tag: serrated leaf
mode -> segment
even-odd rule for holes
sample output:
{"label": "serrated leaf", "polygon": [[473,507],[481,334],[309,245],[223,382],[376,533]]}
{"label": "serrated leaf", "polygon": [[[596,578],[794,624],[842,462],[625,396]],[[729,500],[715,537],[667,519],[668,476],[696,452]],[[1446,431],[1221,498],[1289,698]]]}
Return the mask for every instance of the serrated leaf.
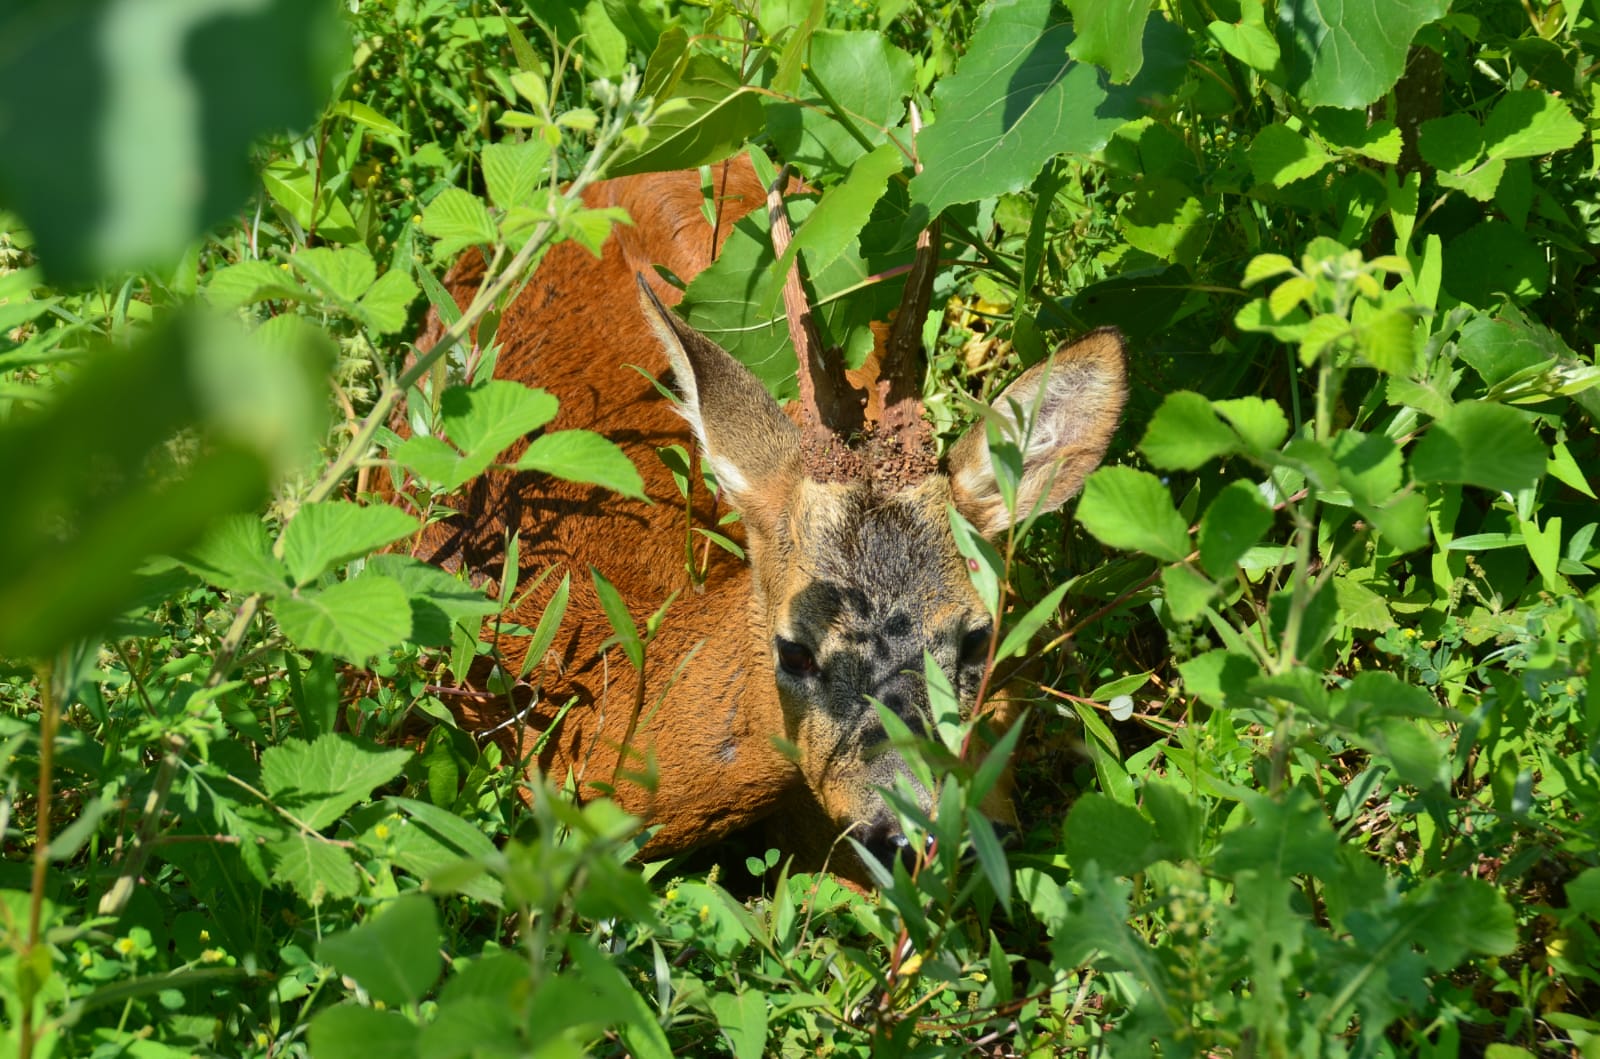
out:
{"label": "serrated leaf", "polygon": [[1409,376],[1415,372],[1417,353],[1413,338],[1418,323],[1415,314],[1404,309],[1388,309],[1380,312],[1362,322],[1357,330],[1357,348],[1368,363],[1386,375]]}
{"label": "serrated leaf", "polygon": [[1210,401],[1201,395],[1188,391],[1178,391],[1167,396],[1151,419],[1139,448],[1154,467],[1169,470],[1194,470],[1216,458],[1238,450],[1238,437],[1217,416]]}
{"label": "serrated leaf", "polygon": [[559,410],[559,402],[552,394],[509,380],[489,379],[470,387],[450,387],[440,397],[440,412],[445,436],[470,457],[485,466],[516,441],[549,423]]}
{"label": "serrated leaf", "polygon": [[1277,35],[1291,90],[1307,108],[1330,106],[1349,109],[1369,106],[1391,89],[1404,71],[1407,51],[1420,28],[1446,15],[1449,0],[1388,0],[1380,5],[1356,0],[1281,0],[1277,7]]}
{"label": "serrated leaf", "polygon": [[261,782],[274,803],[309,829],[320,830],[339,820],[352,807],[368,799],[373,789],[396,779],[411,756],[407,750],[381,748],[342,733],[327,733],[310,742],[290,738],[261,752]]}
{"label": "serrated leaf", "polygon": [[362,297],[357,307],[357,317],[374,331],[384,335],[399,331],[407,324],[409,306],[418,294],[418,288],[408,275],[397,269],[391,269],[376,280]]}
{"label": "serrated leaf", "polygon": [[376,267],[371,256],[365,249],[316,247],[299,251],[290,258],[290,264],[313,286],[331,297],[342,307],[352,307],[372,284],[376,274]]}
{"label": "serrated leaf", "polygon": [[247,260],[223,268],[213,273],[205,288],[206,298],[216,308],[228,310],[259,301],[273,299],[307,300],[310,296],[295,280],[293,274],[284,268],[263,260]]}
{"label": "serrated leaf", "polygon": [[[527,204],[535,189],[544,185],[550,153],[549,145],[536,139],[519,144],[504,143],[487,145],[481,153],[481,162],[491,201],[501,210]],[[532,77],[520,73],[519,77]]]}
{"label": "serrated leaf", "polygon": [[348,661],[360,663],[403,643],[411,633],[411,612],[404,590],[393,580],[375,576],[365,576],[334,584],[320,590],[302,590],[297,595],[278,598],[272,609],[286,638],[303,650],[328,652]]}
{"label": "serrated leaf", "polygon": [[1117,218],[1117,223],[1129,244],[1160,259],[1190,266],[1195,264],[1204,248],[1211,231],[1209,220],[1212,211],[1180,181],[1164,177],[1146,177],[1126,198]]}
{"label": "serrated leaf", "polygon": [[1208,506],[1199,524],[1199,548],[1201,565],[1213,578],[1231,578],[1240,559],[1256,544],[1274,521],[1274,512],[1251,483],[1236,480],[1224,487]]}
{"label": "serrated leaf", "polygon": [[1336,577],[1333,583],[1340,613],[1345,623],[1353,628],[1382,631],[1391,627],[1395,624],[1383,597],[1363,584],[1345,577]]}
{"label": "serrated leaf", "polygon": [[462,189],[451,187],[444,190],[425,206],[422,215],[422,230],[436,239],[435,253],[441,256],[451,255],[469,246],[493,244],[497,236],[497,229],[483,201],[476,196]]}
{"label": "serrated leaf", "polygon": [[417,1002],[432,986],[442,972],[441,941],[438,919],[432,900],[422,894],[402,894],[362,924],[347,931],[325,937],[318,947],[318,957],[353,979],[373,998],[394,1006]]}
{"label": "serrated leaf", "polygon": [[1260,456],[1278,450],[1288,436],[1289,426],[1286,414],[1278,403],[1257,397],[1243,397],[1212,402],[1213,407],[1235,430],[1246,447]]}
{"label": "serrated leaf", "polygon": [[269,841],[265,847],[273,880],[290,885],[308,904],[317,907],[329,898],[337,900],[352,897],[360,891],[359,876],[348,852],[318,835],[297,832],[286,837]]}
{"label": "serrated leaf", "polygon": [[1272,291],[1267,300],[1267,304],[1273,318],[1280,321],[1315,293],[1316,284],[1310,277],[1295,275],[1283,281]]}
{"label": "serrated leaf", "polygon": [[271,554],[271,543],[266,529],[257,515],[240,514],[225,517],[212,524],[199,544],[179,558],[184,565],[213,584],[239,592],[273,594],[285,591],[290,587],[288,570]]}
{"label": "serrated leaf", "polygon": [[642,479],[636,466],[616,444],[598,434],[583,430],[566,430],[541,435],[533,440],[515,466],[518,471],[537,471],[575,482],[596,484],[635,499],[646,500]]}
{"label": "serrated leaf", "polygon": [[1075,43],[1075,30],[1058,16],[1050,0],[1001,0],[986,7],[967,51],[954,73],[937,84],[933,97],[939,120],[920,136],[917,147],[925,168],[911,183],[912,200],[932,217],[951,205],[1023,189],[1049,158],[1064,152],[1085,154],[1102,148],[1120,125],[1145,113],[1144,99],[1169,91],[1182,69],[1186,42],[1174,26],[1159,18],[1148,21],[1142,46],[1146,60],[1139,76],[1126,86],[1107,86],[1095,66],[1061,61]]}
{"label": "serrated leaf", "polygon": [[1533,418],[1528,414],[1503,405],[1475,402],[1454,405],[1436,420],[1411,453],[1410,464],[1413,475],[1420,481],[1455,482],[1479,486],[1490,490],[1514,492],[1536,484],[1543,474],[1548,449],[1536,434]]}
{"label": "serrated leaf", "polygon": [[1086,480],[1076,519],[1097,538],[1112,547],[1142,552],[1167,561],[1180,561],[1191,551],[1186,523],[1177,511],[1165,486],[1151,474],[1126,467],[1107,467],[1097,471]]}
{"label": "serrated leaf", "polygon": [[417,531],[418,520],[397,508],[380,504],[367,506],[341,500],[303,504],[284,531],[282,541],[284,562],[297,585],[303,585],[345,561],[364,555]]}
{"label": "serrated leaf", "polygon": [[1068,53],[1077,60],[1102,66],[1108,71],[1113,82],[1125,83],[1138,73],[1143,63],[1143,35],[1152,0],[1066,0],[1066,5],[1072,14],[1077,37]]}

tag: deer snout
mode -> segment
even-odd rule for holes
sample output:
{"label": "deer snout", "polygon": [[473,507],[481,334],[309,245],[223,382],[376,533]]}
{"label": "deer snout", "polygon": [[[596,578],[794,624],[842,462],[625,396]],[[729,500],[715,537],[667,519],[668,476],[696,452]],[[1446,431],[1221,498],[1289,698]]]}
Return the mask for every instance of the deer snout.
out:
{"label": "deer snout", "polygon": [[916,865],[916,852],[911,842],[892,815],[886,813],[871,824],[864,826],[859,840],[864,848],[885,867],[892,870],[894,863],[898,860],[909,873]]}

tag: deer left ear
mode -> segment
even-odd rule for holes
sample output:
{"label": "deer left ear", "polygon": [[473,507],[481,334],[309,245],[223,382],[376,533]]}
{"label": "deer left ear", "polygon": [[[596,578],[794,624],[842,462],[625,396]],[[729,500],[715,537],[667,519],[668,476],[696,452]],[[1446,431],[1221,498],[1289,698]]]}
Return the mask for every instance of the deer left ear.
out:
{"label": "deer left ear", "polygon": [[1053,356],[1030,369],[1009,386],[992,405],[988,416],[1022,452],[1022,475],[1018,487],[1015,514],[1007,511],[995,476],[984,423],[975,424],[949,451],[948,466],[954,505],[985,536],[997,536],[1031,513],[1055,510],[1079,491],[1085,478],[1099,465],[1118,425],[1126,396],[1124,344],[1119,332],[1104,327],[1073,343],[1063,344]]}

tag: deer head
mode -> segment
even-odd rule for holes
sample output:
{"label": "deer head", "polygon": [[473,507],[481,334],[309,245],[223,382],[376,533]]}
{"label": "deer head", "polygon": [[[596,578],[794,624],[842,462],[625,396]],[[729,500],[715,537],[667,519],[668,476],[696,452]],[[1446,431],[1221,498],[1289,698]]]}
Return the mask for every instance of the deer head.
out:
{"label": "deer head", "polygon": [[[909,775],[869,699],[879,701],[917,731],[930,728],[929,699],[923,676],[925,651],[940,665],[970,717],[983,676],[992,623],[956,545],[948,513],[951,506],[985,535],[1002,535],[1015,519],[1063,505],[1100,461],[1118,422],[1126,394],[1121,337],[1106,329],[1064,346],[1013,382],[993,405],[990,424],[1009,435],[1024,456],[1015,515],[1007,510],[991,462],[986,426],[980,422],[939,460],[921,405],[923,358],[919,336],[931,295],[937,235],[923,232],[903,303],[881,353],[879,377],[868,394],[851,390],[839,363],[820,354],[797,272],[791,272],[785,298],[800,360],[801,423],[790,421],[746,367],[660,304],[641,279],[642,301],[671,364],[682,409],[726,500],[743,517],[752,572],[751,615],[769,647],[770,678],[781,702],[787,738],[799,751],[801,770],[818,803],[841,832],[848,829],[882,860],[901,854],[907,843],[879,790]],[[776,243],[787,224],[775,216]],[[917,791],[927,809],[932,792]]]}

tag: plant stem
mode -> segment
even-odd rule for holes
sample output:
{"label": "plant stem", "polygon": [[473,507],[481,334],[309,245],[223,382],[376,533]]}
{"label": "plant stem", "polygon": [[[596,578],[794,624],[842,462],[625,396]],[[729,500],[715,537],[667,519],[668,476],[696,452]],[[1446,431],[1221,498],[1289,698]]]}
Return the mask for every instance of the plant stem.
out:
{"label": "plant stem", "polygon": [[36,809],[35,841],[30,892],[27,939],[21,956],[19,977],[21,1009],[19,1021],[19,1054],[22,1059],[31,1059],[34,1047],[34,1028],[33,1021],[37,963],[31,958],[40,942],[44,891],[48,876],[53,786],[53,763],[58,721],[58,706],[54,684],[55,668],[53,659],[38,664],[36,672],[40,688],[40,724],[39,769]]}

